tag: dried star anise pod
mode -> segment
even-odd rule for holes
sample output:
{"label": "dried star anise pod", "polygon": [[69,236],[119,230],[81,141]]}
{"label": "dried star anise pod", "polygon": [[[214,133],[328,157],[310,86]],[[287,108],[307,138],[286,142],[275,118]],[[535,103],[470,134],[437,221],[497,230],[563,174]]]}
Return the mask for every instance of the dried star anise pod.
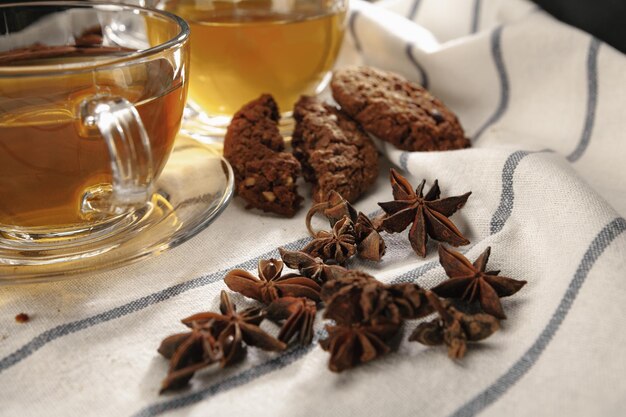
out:
{"label": "dried star anise pod", "polygon": [[440,245],[439,250],[440,262],[450,279],[432,288],[433,292],[442,297],[449,298],[459,298],[472,302],[479,299],[483,311],[500,319],[506,319],[499,297],[505,297],[514,294],[524,286],[527,282],[505,277],[498,276],[500,271],[491,271],[485,272],[491,249],[489,246],[476,260],[473,264],[460,253]]}
{"label": "dried star anise pod", "polygon": [[259,308],[249,308],[238,313],[235,306],[231,301],[226,292],[222,290],[220,298],[220,308],[221,314],[213,312],[198,313],[182,320],[183,323],[191,327],[198,324],[209,324],[215,340],[215,347],[219,352],[220,367],[224,367],[237,362],[245,356],[246,352],[245,345],[254,346],[264,350],[277,351],[286,349],[286,344],[274,338],[261,329],[259,325],[265,317],[265,313]]}
{"label": "dried star anise pod", "polygon": [[326,281],[333,280],[343,275],[347,272],[347,269],[339,265],[327,264],[319,257],[314,257],[302,251],[290,251],[283,248],[278,248],[279,252],[283,261],[289,268],[296,269],[304,276],[312,279],[321,284],[325,283]]}
{"label": "dried star anise pod", "polygon": [[344,216],[341,220],[337,221],[333,227],[332,232],[324,231],[318,231],[313,240],[302,249],[302,251],[312,256],[321,258],[323,261],[333,260],[340,264],[344,264],[346,260],[353,256],[357,252],[355,232],[353,223],[348,216]]}
{"label": "dried star anise pod", "polygon": [[466,245],[470,243],[448,218],[464,205],[469,197],[471,192],[462,195],[441,199],[437,180],[425,196],[423,195],[424,179],[414,192],[407,179],[391,169],[390,177],[394,201],[378,203],[387,215],[382,221],[381,228],[389,233],[398,233],[403,231],[412,223],[409,233],[409,240],[414,251],[422,257],[426,256],[426,244],[429,236],[435,240],[448,243],[454,246]]}
{"label": "dried star anise pod", "polygon": [[355,228],[357,244],[357,253],[360,258],[375,261],[380,261],[386,250],[385,242],[378,232],[376,227],[369,218],[360,211],[355,222]]}
{"label": "dried star anise pod", "polygon": [[357,270],[350,270],[344,276],[332,281],[328,281],[322,288],[321,297],[325,304],[324,318],[331,319],[340,325],[347,325],[369,321],[374,318],[384,317],[398,323],[402,318],[395,311],[387,312],[385,310],[389,303],[384,284],[368,274]]}
{"label": "dried star anise pod", "polygon": [[272,302],[266,310],[269,319],[274,320],[285,320],[280,330],[278,337],[279,340],[287,343],[295,337],[302,346],[308,345],[312,342],[313,336],[313,327],[317,311],[315,302],[305,298],[287,297],[282,297]]}
{"label": "dried star anise pod", "polygon": [[386,285],[367,274],[360,271],[348,271],[343,277],[327,283],[322,287],[321,298],[327,304],[324,317],[335,320],[339,324],[353,323],[365,321],[387,320],[393,322],[400,322],[404,319],[414,319],[424,317],[432,313],[433,309],[426,299],[425,291],[416,284],[409,283]]}
{"label": "dried star anise pod", "polygon": [[386,250],[384,239],[379,235],[378,228],[366,215],[361,212],[357,212],[351,204],[335,191],[329,191],[326,201],[313,205],[307,214],[306,221],[307,228],[311,235],[315,237],[319,233],[314,230],[311,224],[312,217],[317,213],[320,212],[328,219],[331,227],[346,216],[351,220],[354,226],[355,236],[355,241],[357,248],[357,253],[360,258],[375,261],[380,261]]}
{"label": "dried star anise pod", "polygon": [[401,323],[395,323],[391,322],[383,323],[379,322],[372,324],[361,324],[326,326],[328,337],[320,341],[321,348],[330,352],[329,370],[336,372],[341,372],[362,363],[368,362],[391,351],[391,345],[393,340],[398,335],[401,328]]}
{"label": "dried star anise pod", "polygon": [[408,320],[422,318],[432,313],[434,309],[428,301],[425,290],[413,283],[403,283],[399,284],[386,285],[386,291],[389,293],[390,301],[398,310],[401,317]]}
{"label": "dried star anise pod", "polygon": [[327,196],[326,200],[316,204],[311,207],[306,216],[306,225],[309,232],[313,237],[318,233],[312,228],[311,221],[315,214],[321,212],[329,221],[331,227],[345,216],[348,216],[353,222],[356,221],[357,213],[353,206],[336,191],[330,191]]}
{"label": "dried star anise pod", "polygon": [[232,290],[259,301],[265,304],[269,304],[273,301],[284,296],[305,297],[315,301],[319,301],[320,286],[312,279],[295,274],[289,274],[281,276],[284,265],[282,261],[271,259],[269,260],[260,260],[258,264],[258,278],[244,270],[236,269],[229,272],[224,279],[227,286]]}
{"label": "dried star anise pod", "polygon": [[467,314],[455,309],[447,300],[441,300],[431,292],[427,292],[427,296],[430,302],[439,314],[439,318],[429,322],[420,323],[408,339],[412,341],[416,341],[425,345],[432,346],[444,344],[448,345],[448,356],[453,359],[460,359],[464,357],[467,347],[467,342],[479,341],[485,339],[499,329],[499,320],[490,315],[482,313],[476,314]]}
{"label": "dried star anise pod", "polygon": [[219,354],[216,348],[215,339],[213,335],[211,323],[203,325],[195,322],[191,323],[191,331],[172,335],[164,339],[159,347],[158,352],[165,357],[170,360],[170,364],[167,376],[162,383],[160,393],[170,390],[182,388],[187,385],[189,381],[197,371],[214,363],[217,359]]}

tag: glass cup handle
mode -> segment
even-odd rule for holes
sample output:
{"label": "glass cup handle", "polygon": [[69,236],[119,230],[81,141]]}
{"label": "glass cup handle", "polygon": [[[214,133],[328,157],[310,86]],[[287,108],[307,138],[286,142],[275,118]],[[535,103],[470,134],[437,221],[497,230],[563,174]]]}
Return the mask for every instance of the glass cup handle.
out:
{"label": "glass cup handle", "polygon": [[86,217],[98,217],[103,215],[122,214],[143,206],[148,202],[152,194],[154,176],[151,145],[142,121],[134,105],[122,97],[98,96],[83,101],[80,106],[81,135],[87,138],[103,138],[107,146],[111,162],[112,183],[110,187],[97,186],[87,190],[83,196],[81,210]]}

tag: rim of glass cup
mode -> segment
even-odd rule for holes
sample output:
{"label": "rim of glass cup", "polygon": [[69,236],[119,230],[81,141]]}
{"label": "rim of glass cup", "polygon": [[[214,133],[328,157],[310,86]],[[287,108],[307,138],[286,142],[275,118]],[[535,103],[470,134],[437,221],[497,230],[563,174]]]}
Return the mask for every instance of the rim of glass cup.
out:
{"label": "rim of glass cup", "polygon": [[167,11],[120,3],[101,1],[51,1],[19,2],[0,4],[0,10],[17,7],[34,7],[38,6],[59,7],[63,6],[88,9],[117,10],[139,11],[145,14],[158,15],[176,23],[180,29],[179,33],[167,41],[147,49],[134,51],[120,56],[113,57],[109,60],[97,62],[87,60],[67,64],[59,65],[0,66],[0,78],[6,78],[30,76],[57,75],[90,71],[97,69],[113,68],[126,65],[130,62],[140,60],[183,45],[190,37],[190,28],[186,21],[180,17]]}

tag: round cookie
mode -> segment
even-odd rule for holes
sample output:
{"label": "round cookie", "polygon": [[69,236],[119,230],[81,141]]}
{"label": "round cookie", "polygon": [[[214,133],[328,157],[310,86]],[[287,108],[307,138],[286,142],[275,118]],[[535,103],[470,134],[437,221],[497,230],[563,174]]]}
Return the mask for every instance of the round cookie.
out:
{"label": "round cookie", "polygon": [[459,149],[471,146],[456,116],[439,100],[422,87],[396,74],[367,67],[349,67],[335,71],[331,83],[333,97],[345,112],[360,123],[367,132],[403,150],[412,151],[427,151]]}

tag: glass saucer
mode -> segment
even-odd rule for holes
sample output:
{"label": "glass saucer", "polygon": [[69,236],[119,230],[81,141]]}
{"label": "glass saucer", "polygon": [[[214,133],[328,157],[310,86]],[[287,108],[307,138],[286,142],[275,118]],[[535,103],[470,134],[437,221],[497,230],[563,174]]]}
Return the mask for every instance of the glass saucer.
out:
{"label": "glass saucer", "polygon": [[208,146],[182,134],[177,137],[173,151],[156,184],[156,190],[147,206],[128,215],[120,221],[125,222],[122,233],[110,234],[96,230],[85,240],[70,245],[42,247],[38,245],[30,249],[12,250],[10,244],[0,245],[0,285],[8,285],[57,280],[87,272],[112,269],[159,254],[188,240],[206,228],[227,206],[233,194],[234,180],[232,168],[222,156],[220,146]]}

